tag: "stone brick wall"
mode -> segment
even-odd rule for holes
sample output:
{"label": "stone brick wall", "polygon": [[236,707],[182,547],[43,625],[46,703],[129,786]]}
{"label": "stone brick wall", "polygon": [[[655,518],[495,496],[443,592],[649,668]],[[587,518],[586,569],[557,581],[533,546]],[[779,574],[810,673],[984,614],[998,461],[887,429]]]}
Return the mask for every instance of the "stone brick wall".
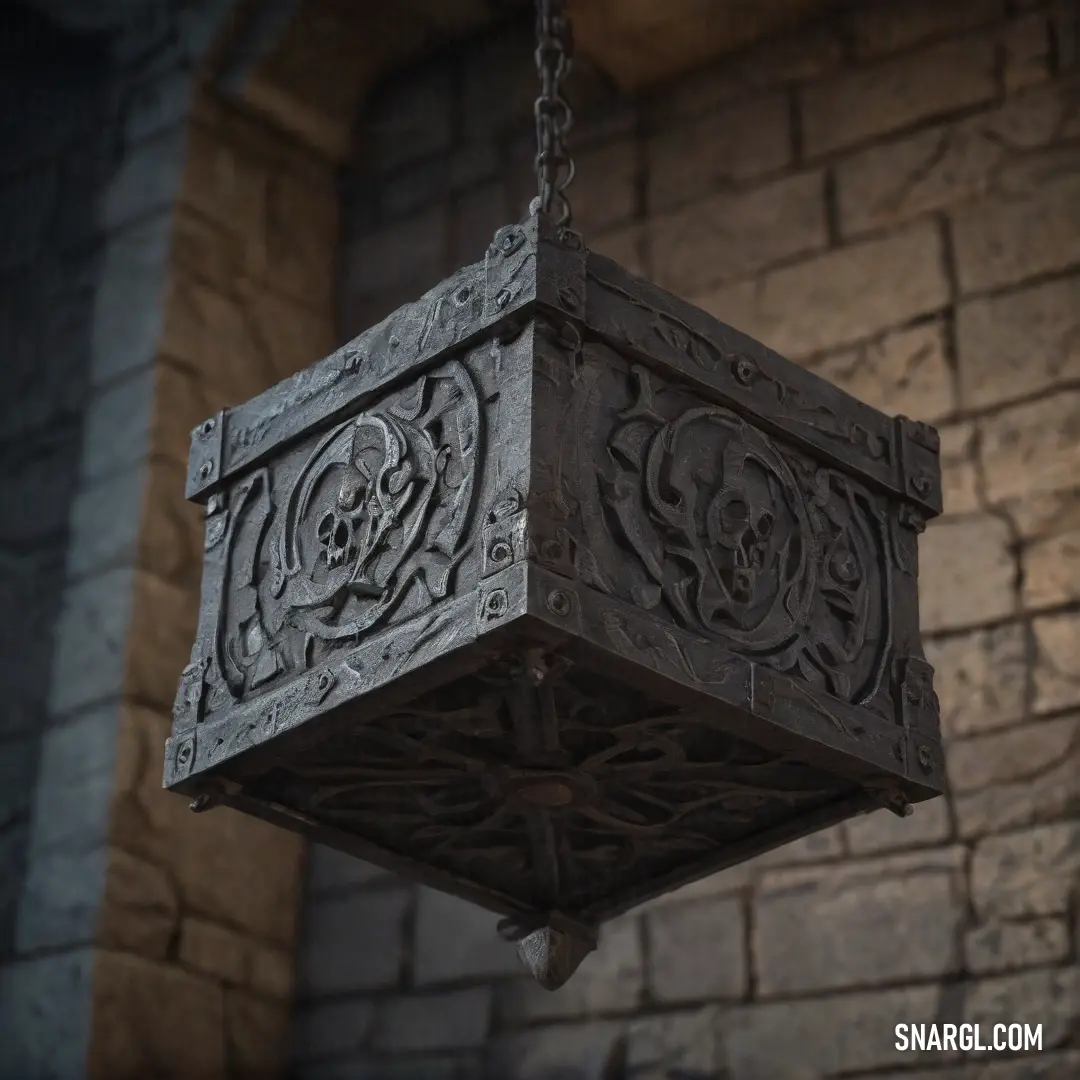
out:
{"label": "stone brick wall", "polygon": [[228,25],[232,0],[87,4],[82,0],[41,0],[30,10],[5,6],[0,15],[0,586],[5,617],[0,662],[4,704],[0,732],[0,1078],[270,1077],[281,1069],[289,1009],[301,850],[299,839],[226,811],[199,819],[161,788],[161,756],[177,680],[191,650],[201,573],[202,538],[199,514],[182,500],[189,430],[210,413],[245,399],[312,362],[330,347],[338,204],[332,169],[312,153],[225,103],[203,77],[203,59]]}
{"label": "stone brick wall", "polygon": [[0,963],[8,965],[21,945],[16,929],[20,892],[24,884],[34,783],[46,720],[53,630],[63,586],[68,530],[68,510],[78,482],[83,394],[89,377],[93,290],[100,266],[100,245],[92,221],[109,154],[108,60],[99,43],[76,40],[58,30],[36,12],[13,5],[0,10],[0,506],[0,607],[5,613],[0,634],[0,684],[5,688],[0,723]]}
{"label": "stone brick wall", "polygon": [[[660,1079],[668,1064],[734,1080],[882,1076],[923,1080],[1059,1080],[1080,1075],[1080,489],[1080,103],[1076,4],[1028,0],[885,0],[860,4],[632,101],[618,100],[586,72],[574,101],[589,100],[574,142],[580,173],[570,195],[589,243],[879,406],[938,424],[943,437],[947,513],[922,538],[923,617],[948,743],[952,796],[920,807],[909,821],[875,813],[684,889],[608,926],[600,948],[563,991],[550,995],[524,979],[486,913],[317,848],[312,855],[299,975],[304,1000],[294,1025],[298,1077],[455,1078],[594,1078],[615,1039],[626,1038],[634,1077]],[[522,215],[528,202],[529,136],[519,124],[535,91],[527,34],[504,33],[389,83],[365,117],[349,177],[342,271],[342,337],[356,333],[483,250],[495,227]],[[892,1049],[895,1023],[938,1021],[1041,1021],[1047,1051],[1035,1061],[952,1066],[949,1053],[902,1057]]]}

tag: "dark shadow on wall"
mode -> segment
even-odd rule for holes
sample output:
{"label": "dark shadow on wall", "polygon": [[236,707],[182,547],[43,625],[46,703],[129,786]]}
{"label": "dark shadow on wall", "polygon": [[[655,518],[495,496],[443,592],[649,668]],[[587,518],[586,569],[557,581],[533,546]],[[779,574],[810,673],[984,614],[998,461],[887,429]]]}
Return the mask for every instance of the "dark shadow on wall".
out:
{"label": "dark shadow on wall", "polygon": [[80,407],[89,375],[94,296],[100,259],[96,204],[113,153],[109,138],[108,58],[103,41],[73,38],[53,28],[45,17],[16,3],[0,4],[0,614],[0,964],[16,952],[16,918],[23,881],[38,759],[47,716],[54,629],[64,584],[69,515],[76,489],[81,452]]}

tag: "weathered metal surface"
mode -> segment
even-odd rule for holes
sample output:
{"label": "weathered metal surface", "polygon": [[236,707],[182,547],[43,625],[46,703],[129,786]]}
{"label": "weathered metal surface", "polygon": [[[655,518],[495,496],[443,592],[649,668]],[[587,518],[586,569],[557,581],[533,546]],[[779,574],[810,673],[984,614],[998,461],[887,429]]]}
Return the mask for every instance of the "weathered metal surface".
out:
{"label": "weathered metal surface", "polygon": [[178,695],[164,783],[209,805],[222,801],[496,910],[544,985],[559,985],[593,944],[597,925],[645,899],[880,804],[900,811],[943,790],[944,773],[931,671],[920,649],[917,609],[917,532],[941,507],[936,434],[926,426],[884,416],[714,319],[586,251],[577,236],[540,214],[498,232],[486,257],[305,372],[195,431],[188,494],[207,505],[204,593],[198,637]]}

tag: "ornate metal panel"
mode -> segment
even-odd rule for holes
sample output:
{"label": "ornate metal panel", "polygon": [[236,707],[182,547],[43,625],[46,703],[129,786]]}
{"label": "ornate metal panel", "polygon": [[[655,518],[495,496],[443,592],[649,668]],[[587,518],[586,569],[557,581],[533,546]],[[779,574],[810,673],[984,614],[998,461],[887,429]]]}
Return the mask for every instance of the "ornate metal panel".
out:
{"label": "ornate metal panel", "polygon": [[165,786],[195,797],[199,809],[225,802],[504,913],[506,930],[545,985],[559,985],[593,944],[598,924],[643,900],[877,805],[903,812],[942,791],[944,775],[931,670],[919,648],[916,535],[941,506],[937,437],[930,427],[884,416],[748,338],[584,249],[578,236],[540,213],[497,234],[486,258],[291,380],[202,424],[194,434],[187,493],[206,505],[206,558],[199,634],[182,680],[165,765]]}

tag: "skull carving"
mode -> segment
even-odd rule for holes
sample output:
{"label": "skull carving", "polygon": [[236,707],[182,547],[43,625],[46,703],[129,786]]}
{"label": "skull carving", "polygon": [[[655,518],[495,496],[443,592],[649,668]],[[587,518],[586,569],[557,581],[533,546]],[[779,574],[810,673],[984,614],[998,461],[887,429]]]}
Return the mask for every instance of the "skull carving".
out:
{"label": "skull carving", "polygon": [[316,528],[319,541],[324,550],[327,566],[331,570],[345,565],[355,553],[353,525],[350,517],[336,510],[332,510],[324,515]]}

